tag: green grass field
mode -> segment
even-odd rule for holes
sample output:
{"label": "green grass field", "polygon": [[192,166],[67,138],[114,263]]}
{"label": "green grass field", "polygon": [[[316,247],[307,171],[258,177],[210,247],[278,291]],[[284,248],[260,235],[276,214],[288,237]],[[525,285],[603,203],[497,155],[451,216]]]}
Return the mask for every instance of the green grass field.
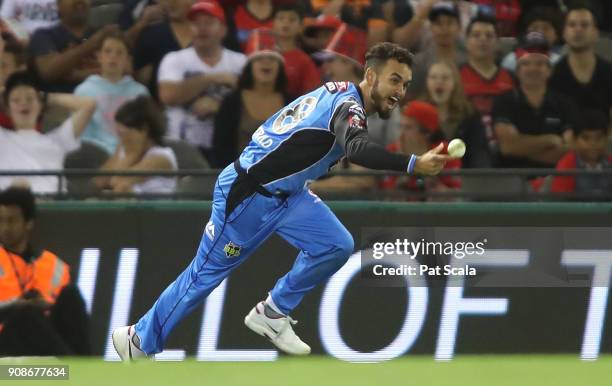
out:
{"label": "green grass field", "polygon": [[[428,356],[409,356],[383,363],[365,364],[348,363],[325,357],[292,358],[282,357],[278,362],[260,363],[197,362],[193,360],[181,362],[145,362],[130,364],[104,362],[99,359],[69,359],[56,362],[69,365],[70,377],[68,381],[0,381],[0,385],[32,385],[117,386],[130,385],[163,386],[209,385],[218,386],[232,385],[259,386],[319,386],[323,385],[336,386],[409,386],[608,386],[612,385],[612,356],[602,356],[598,361],[584,362],[574,355],[496,356],[459,356],[451,362],[437,362]],[[44,362],[36,361],[31,364],[40,364]]]}

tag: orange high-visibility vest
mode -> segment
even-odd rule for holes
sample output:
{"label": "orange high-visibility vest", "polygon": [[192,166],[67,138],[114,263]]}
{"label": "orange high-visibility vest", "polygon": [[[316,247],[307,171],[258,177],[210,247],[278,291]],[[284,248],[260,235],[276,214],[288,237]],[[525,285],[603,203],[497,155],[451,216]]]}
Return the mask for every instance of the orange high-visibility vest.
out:
{"label": "orange high-visibility vest", "polygon": [[0,306],[8,304],[18,299],[31,290],[37,290],[46,302],[54,304],[61,290],[69,283],[70,279],[69,266],[54,254],[45,250],[28,263],[20,256],[10,252],[0,245]]}

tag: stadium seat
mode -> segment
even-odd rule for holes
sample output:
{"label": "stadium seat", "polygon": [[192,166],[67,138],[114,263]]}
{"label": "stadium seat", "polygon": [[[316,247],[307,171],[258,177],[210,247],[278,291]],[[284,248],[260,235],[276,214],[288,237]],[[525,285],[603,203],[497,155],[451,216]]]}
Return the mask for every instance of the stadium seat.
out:
{"label": "stadium seat", "polygon": [[[195,147],[184,141],[178,140],[166,140],[165,144],[173,149],[177,159],[179,170],[208,169],[210,168],[209,164]],[[204,177],[184,176],[179,179],[177,193],[192,198],[207,199],[212,197],[212,193],[217,176]]]}

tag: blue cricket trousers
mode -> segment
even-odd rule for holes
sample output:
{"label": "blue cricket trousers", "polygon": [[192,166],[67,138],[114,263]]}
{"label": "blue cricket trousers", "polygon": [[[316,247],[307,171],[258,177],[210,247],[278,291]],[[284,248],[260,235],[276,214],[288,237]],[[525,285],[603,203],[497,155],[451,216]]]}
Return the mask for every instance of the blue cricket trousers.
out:
{"label": "blue cricket trousers", "polygon": [[232,204],[227,213],[228,194],[238,175],[233,165],[228,165],[220,175],[215,186],[211,218],[205,229],[196,255],[189,265],[164,291],[151,308],[137,323],[135,328],[141,342],[141,348],[147,355],[161,352],[168,335],[176,325],[197,306],[237,267],[249,257],[274,231],[300,251],[291,270],[277,282],[270,294],[274,302],[283,313],[288,314],[298,305],[307,292],[333,275],[348,259],[354,248],[353,238],[329,208],[315,195],[306,189],[286,197],[267,197],[258,193],[251,194],[236,204]]}

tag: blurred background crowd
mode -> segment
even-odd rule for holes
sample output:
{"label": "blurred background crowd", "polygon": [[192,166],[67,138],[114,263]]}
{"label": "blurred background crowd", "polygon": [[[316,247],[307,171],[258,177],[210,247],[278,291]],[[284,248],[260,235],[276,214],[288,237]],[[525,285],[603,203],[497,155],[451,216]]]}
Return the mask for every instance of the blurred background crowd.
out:
{"label": "blurred background crowd", "polygon": [[[389,120],[369,117],[370,138],[394,151],[419,154],[453,138],[462,138],[468,146],[465,158],[448,164],[445,175],[429,178],[374,174],[346,161],[337,166],[341,174],[315,182],[311,188],[328,196],[409,200],[449,199],[444,193],[498,191],[504,192],[561,193],[573,199],[585,193],[592,199],[608,199],[612,183],[609,130],[612,99],[612,2],[600,0],[456,0],[207,0],[1,0],[0,81],[0,190],[13,185],[29,187],[37,194],[89,197],[111,192],[126,194],[183,194],[208,198],[215,177],[175,172],[220,169],[236,159],[260,124],[294,98],[331,81],[361,82],[365,50],[374,43],[391,40],[414,52],[413,79],[406,99]],[[161,175],[70,175],[67,179],[52,175],[15,175],[22,171],[81,170],[155,172]],[[551,170],[547,173],[500,173],[506,168]],[[501,171],[484,175],[461,173],[469,169]],[[587,172],[560,176],[556,171],[580,169]]]}

